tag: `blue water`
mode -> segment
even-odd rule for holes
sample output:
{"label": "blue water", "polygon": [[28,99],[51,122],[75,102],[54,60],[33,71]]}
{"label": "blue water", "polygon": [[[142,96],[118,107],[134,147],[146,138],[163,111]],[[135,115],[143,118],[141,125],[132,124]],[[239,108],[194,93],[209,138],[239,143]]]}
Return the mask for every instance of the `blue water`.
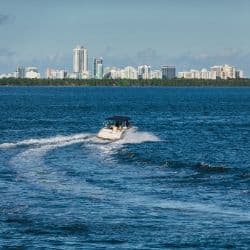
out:
{"label": "blue water", "polygon": [[[250,88],[140,88],[98,87],[94,88],[62,87],[1,87],[0,93],[0,248],[7,249],[172,249],[176,248],[201,249],[248,249],[250,242],[250,205],[249,200],[250,166]],[[106,117],[114,114],[127,115],[133,119],[133,127],[123,140],[111,143],[97,139],[95,135]]]}

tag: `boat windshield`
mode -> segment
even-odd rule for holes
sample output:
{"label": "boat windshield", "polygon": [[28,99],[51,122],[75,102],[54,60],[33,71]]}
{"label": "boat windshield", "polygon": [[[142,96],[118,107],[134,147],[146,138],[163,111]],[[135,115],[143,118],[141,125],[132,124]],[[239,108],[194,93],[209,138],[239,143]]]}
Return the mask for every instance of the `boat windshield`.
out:
{"label": "boat windshield", "polygon": [[106,122],[104,123],[105,127],[112,129],[114,126],[117,127],[127,127],[129,126],[128,121],[111,120],[110,120],[106,120],[108,121],[104,121]]}
{"label": "boat windshield", "polygon": [[104,122],[105,127],[108,128],[112,128],[115,124],[115,122],[110,120],[108,120]]}

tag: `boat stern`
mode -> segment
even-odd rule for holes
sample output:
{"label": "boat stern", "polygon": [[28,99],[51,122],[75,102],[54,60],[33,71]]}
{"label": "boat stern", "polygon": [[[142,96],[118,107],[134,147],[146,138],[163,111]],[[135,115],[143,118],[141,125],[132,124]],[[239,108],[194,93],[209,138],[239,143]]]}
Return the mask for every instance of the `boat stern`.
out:
{"label": "boat stern", "polygon": [[106,128],[102,128],[97,135],[97,137],[101,139],[112,140],[118,140],[122,138],[125,131],[123,130],[118,131],[120,130],[118,130]]}

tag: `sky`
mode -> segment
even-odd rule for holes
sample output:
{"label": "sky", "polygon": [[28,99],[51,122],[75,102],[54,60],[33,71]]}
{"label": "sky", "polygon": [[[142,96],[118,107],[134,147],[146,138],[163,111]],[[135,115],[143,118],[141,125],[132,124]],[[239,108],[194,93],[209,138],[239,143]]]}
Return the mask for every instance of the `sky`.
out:
{"label": "sky", "polygon": [[79,44],[88,48],[90,68],[91,70],[94,57],[103,57],[105,66],[112,66],[123,67],[128,65],[137,66],[141,64],[149,64],[156,69],[164,65],[175,65],[178,71],[194,69],[208,68],[213,65],[224,64],[232,64],[245,71],[245,75],[250,76],[250,0],[244,0],[0,0],[0,73],[13,72],[17,65],[30,66],[37,66],[42,73],[49,67],[61,69],[72,70],[72,49]]}

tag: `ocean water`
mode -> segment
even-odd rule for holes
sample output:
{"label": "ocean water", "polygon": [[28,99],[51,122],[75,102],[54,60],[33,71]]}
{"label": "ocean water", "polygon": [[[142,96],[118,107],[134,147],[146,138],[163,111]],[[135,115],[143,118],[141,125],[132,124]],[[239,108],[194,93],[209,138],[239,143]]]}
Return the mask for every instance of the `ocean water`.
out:
{"label": "ocean water", "polygon": [[[250,241],[250,88],[130,88],[108,87],[0,87],[0,249],[197,249],[249,249]],[[133,127],[122,140],[115,142],[101,141],[94,136],[102,126],[105,117],[116,114],[131,116],[133,123]]]}

